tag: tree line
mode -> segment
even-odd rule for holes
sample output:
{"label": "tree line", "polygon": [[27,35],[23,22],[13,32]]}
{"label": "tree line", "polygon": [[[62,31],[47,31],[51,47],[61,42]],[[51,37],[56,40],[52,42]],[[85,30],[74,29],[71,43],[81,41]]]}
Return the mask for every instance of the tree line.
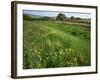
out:
{"label": "tree line", "polygon": [[[26,14],[23,14],[23,19],[26,20],[54,20],[52,19],[60,21],[66,21],[67,19],[68,18],[64,15],[66,14],[60,13],[54,18],[51,17],[45,16],[38,18],[33,18],[30,16]],[[71,15],[70,20],[80,20],[82,18],[76,17],[76,19],[73,15],[72,17]]]}
{"label": "tree line", "polygon": [[84,20],[83,22],[83,19],[79,17],[73,17],[75,16],[67,17],[66,16],[66,15],[62,13],[60,13],[55,17],[50,17],[46,16],[40,17],[32,17],[26,14],[23,14],[23,18],[24,20],[37,21],[70,21],[82,23],[89,23],[90,25],[90,21],[89,21]]}

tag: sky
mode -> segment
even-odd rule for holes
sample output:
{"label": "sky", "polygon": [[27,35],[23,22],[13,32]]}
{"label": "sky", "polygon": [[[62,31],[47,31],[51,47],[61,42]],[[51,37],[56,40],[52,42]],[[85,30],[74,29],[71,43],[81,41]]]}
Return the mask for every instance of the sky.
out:
{"label": "sky", "polygon": [[60,13],[62,13],[66,15],[68,17],[74,16],[74,17],[87,18],[91,18],[91,14],[89,13],[82,13],[78,12],[80,13],[76,12],[61,12],[47,11],[40,11],[28,10],[24,10],[23,13],[26,14],[38,15],[42,16],[55,17]]}

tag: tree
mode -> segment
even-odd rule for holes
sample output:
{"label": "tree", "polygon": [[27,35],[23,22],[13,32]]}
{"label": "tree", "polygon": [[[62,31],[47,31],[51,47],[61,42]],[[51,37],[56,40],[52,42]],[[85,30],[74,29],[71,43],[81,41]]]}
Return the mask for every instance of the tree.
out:
{"label": "tree", "polygon": [[75,19],[74,16],[72,16],[70,17],[71,21]]}
{"label": "tree", "polygon": [[77,16],[76,20],[80,20],[82,18],[78,17]]}
{"label": "tree", "polygon": [[66,18],[65,14],[59,13],[56,18],[56,20],[63,21],[67,20],[66,19]]}

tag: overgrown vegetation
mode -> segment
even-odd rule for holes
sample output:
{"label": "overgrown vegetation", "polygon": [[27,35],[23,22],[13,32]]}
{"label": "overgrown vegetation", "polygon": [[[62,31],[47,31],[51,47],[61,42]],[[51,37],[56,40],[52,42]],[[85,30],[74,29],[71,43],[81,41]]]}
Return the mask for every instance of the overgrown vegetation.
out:
{"label": "overgrown vegetation", "polygon": [[24,69],[41,68],[48,68],[63,67],[67,67],[84,66],[90,66],[91,61],[90,58],[91,58],[90,51],[90,25],[89,27],[85,27],[81,25],[73,24],[68,24],[64,22],[50,21],[46,21],[24,20],[23,32],[23,67]]}

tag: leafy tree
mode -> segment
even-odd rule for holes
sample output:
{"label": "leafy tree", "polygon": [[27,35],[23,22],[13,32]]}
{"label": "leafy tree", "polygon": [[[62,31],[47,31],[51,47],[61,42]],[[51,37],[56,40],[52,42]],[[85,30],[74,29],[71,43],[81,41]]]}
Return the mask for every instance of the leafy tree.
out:
{"label": "leafy tree", "polygon": [[71,16],[70,19],[73,20],[75,19],[74,16]]}
{"label": "leafy tree", "polygon": [[56,20],[63,21],[67,20],[66,19],[66,18],[65,14],[59,13],[56,18]]}

